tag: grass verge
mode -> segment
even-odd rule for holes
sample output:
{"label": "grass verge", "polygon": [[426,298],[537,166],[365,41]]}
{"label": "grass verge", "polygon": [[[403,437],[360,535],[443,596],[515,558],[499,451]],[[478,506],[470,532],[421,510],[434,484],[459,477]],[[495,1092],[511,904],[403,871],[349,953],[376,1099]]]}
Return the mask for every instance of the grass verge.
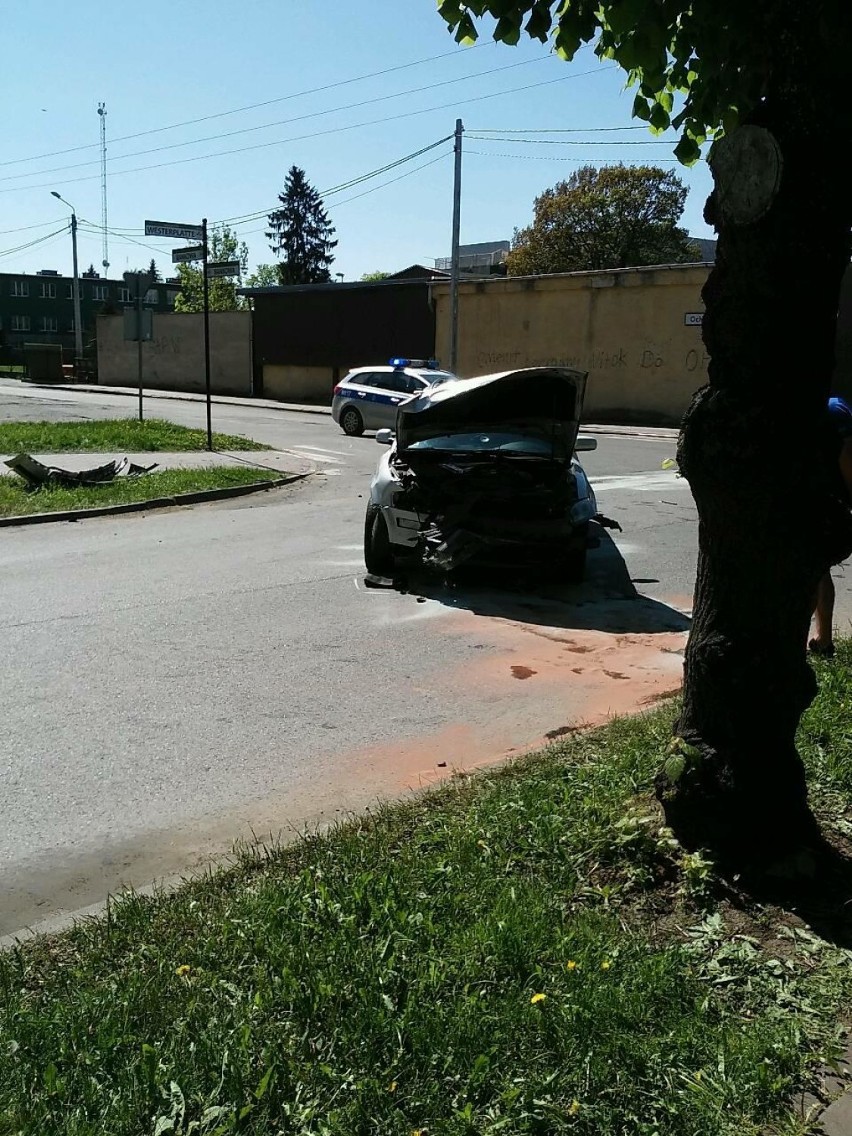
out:
{"label": "grass verge", "polygon": [[[22,452],[41,454],[81,452],[123,453],[197,451],[206,450],[206,430],[187,428],[162,419],[151,418],[141,422],[129,418],[123,419],[71,422],[30,422],[20,421],[0,423],[0,453],[15,454]],[[242,436],[213,433],[214,450],[264,451],[270,447]]]}
{"label": "grass verge", "polygon": [[0,476],[0,517],[21,516],[47,512],[84,509],[136,502],[142,502],[189,492],[227,488],[276,479],[282,476],[280,472],[248,466],[216,466],[207,468],[163,470],[139,477],[121,479],[105,485],[68,488],[43,488],[30,491],[18,477]]}
{"label": "grass verge", "polygon": [[[424,797],[387,807],[289,847],[240,854],[229,869],[152,900],[129,895],[112,903],[105,917],[0,956],[0,1134],[287,1134],[292,1136],[558,1134],[593,1136],[743,1136],[776,1121],[794,1132],[786,1104],[818,1057],[831,1057],[852,988],[851,955],[775,909],[731,905],[714,887],[712,864],[680,849],[663,826],[650,795],[651,780],[670,734],[671,706],[563,743],[508,768],[455,780]],[[819,664],[824,689],[802,728],[802,747],[817,796],[833,802],[832,824],[848,809],[852,770],[850,647],[844,643],[834,663]]]}

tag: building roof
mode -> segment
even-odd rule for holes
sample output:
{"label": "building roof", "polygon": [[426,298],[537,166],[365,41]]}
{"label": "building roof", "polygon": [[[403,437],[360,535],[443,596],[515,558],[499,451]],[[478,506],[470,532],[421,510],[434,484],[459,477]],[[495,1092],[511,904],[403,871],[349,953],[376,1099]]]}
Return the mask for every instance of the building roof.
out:
{"label": "building roof", "polygon": [[[239,295],[250,296],[332,291],[383,288],[390,286],[397,287],[407,287],[420,284],[429,283],[432,278],[424,276],[415,278],[399,278],[387,277],[379,280],[369,281],[334,282],[291,285],[279,285],[244,287],[236,289]],[[439,273],[434,282],[441,282],[449,277]]]}

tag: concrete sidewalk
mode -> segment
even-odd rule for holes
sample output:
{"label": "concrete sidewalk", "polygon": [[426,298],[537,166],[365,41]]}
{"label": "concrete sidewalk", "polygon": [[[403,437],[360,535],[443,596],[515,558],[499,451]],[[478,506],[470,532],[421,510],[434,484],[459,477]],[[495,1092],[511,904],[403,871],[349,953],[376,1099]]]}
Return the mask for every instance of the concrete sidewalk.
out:
{"label": "concrete sidewalk", "polygon": [[[251,407],[281,411],[331,416],[331,405],[321,405],[288,403],[270,399],[215,395],[210,399],[213,404]],[[582,426],[584,432],[655,439],[671,440],[678,438],[678,428],[660,426],[625,426],[589,423]],[[100,394],[122,397],[138,397],[138,388],[93,385],[89,384],[38,384],[26,382],[25,386],[29,388]],[[202,393],[152,390],[145,388],[144,393],[145,400],[158,399],[204,403],[207,397]]]}

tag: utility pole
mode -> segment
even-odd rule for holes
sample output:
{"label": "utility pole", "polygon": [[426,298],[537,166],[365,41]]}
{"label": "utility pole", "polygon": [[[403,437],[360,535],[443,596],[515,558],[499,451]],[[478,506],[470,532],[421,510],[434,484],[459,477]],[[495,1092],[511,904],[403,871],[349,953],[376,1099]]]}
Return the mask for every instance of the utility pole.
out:
{"label": "utility pole", "polygon": [[73,271],[73,279],[72,288],[75,336],[75,350],[74,373],[78,381],[82,380],[83,351],[81,308],[80,283],[78,268],[77,237],[77,220],[75,208],[56,191],[51,191],[52,195],[71,209],[71,224]]}
{"label": "utility pole", "polygon": [[211,402],[210,344],[209,335],[209,291],[208,264],[207,219],[202,218],[202,241],[203,251],[202,268],[203,278],[204,342],[206,408],[207,430],[207,450],[213,452]]}
{"label": "utility pole", "polygon": [[463,122],[457,118],[455,130],[454,151],[454,180],[450,293],[450,356],[449,369],[456,373],[458,357],[458,313],[459,258],[461,187]]}

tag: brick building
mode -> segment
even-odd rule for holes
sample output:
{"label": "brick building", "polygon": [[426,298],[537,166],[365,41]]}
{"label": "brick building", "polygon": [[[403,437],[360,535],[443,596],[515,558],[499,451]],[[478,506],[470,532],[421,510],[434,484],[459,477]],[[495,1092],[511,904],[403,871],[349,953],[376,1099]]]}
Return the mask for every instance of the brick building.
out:
{"label": "brick building", "polygon": [[[16,273],[0,273],[0,348],[18,349],[27,344],[58,345],[73,354],[75,337],[72,278],[47,268],[34,274]],[[118,312],[131,299],[123,280],[101,278],[98,273],[86,272],[80,278],[82,324],[84,345],[93,339],[96,315],[106,312]],[[146,305],[158,312],[172,311],[179,291],[178,282],[169,280],[153,285],[146,297]]]}

